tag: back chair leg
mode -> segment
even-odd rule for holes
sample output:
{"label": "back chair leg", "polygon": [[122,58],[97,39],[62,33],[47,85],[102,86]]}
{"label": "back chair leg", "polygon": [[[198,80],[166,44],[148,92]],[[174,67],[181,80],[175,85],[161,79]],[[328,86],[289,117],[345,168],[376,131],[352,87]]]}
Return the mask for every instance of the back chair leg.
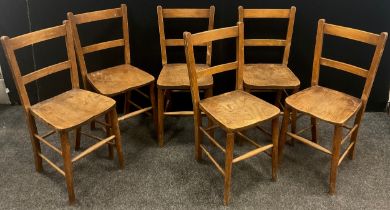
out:
{"label": "back chair leg", "polygon": [[60,133],[62,152],[62,154],[64,162],[64,169],[66,182],[67,186],[69,201],[70,204],[74,204],[75,200],[75,196],[73,182],[73,173],[71,157],[70,146],[68,138],[68,133],[64,131],[61,131]]}
{"label": "back chair leg", "polygon": [[35,166],[37,172],[42,172],[43,169],[42,164],[42,159],[39,155],[40,152],[41,154],[41,149],[39,140],[35,138],[35,136],[34,135],[38,133],[37,130],[34,117],[30,114],[28,112],[27,117],[27,122],[31,138],[32,147],[34,156]]}
{"label": "back chair leg", "polygon": [[226,145],[225,164],[224,183],[224,205],[228,205],[230,198],[231,182],[232,164],[233,156],[234,138],[235,134],[232,132],[228,132],[227,134]]}
{"label": "back chair leg", "polygon": [[195,158],[198,162],[199,161],[202,159],[202,151],[200,146],[202,143],[202,137],[203,139],[202,133],[199,128],[202,124],[201,111],[199,110],[194,110],[194,124],[195,142]]}
{"label": "back chair leg", "polygon": [[[108,137],[112,135],[112,130],[110,125],[111,120],[110,118],[110,114],[105,114],[105,121],[107,125],[105,126],[106,132],[106,137]],[[108,155],[109,159],[113,160],[112,159],[114,158],[114,149],[112,144],[108,144]]]}
{"label": "back chair leg", "polygon": [[278,159],[278,150],[279,132],[279,119],[280,118],[276,117],[272,120],[272,140],[273,144],[272,153],[272,180],[275,181],[277,180]]}
{"label": "back chair leg", "polygon": [[110,118],[109,116],[111,123],[112,131],[115,136],[115,144],[118,156],[118,160],[120,169],[123,169],[124,167],[124,162],[123,158],[122,145],[120,132],[119,127],[117,113],[115,107],[110,111]]}
{"label": "back chair leg", "polygon": [[286,104],[285,106],[283,119],[281,128],[280,133],[278,149],[278,160],[279,164],[281,163],[283,151],[286,140],[286,132],[288,131],[288,127],[290,118],[290,107]]}
{"label": "back chair leg", "polygon": [[280,104],[283,91],[284,90],[277,90],[275,100],[274,105],[280,108]]}
{"label": "back chair leg", "polygon": [[312,141],[315,143],[319,142],[318,141],[317,126],[317,119],[315,117],[311,117],[311,129]]}
{"label": "back chair leg", "polygon": [[[213,88],[209,88],[205,90],[205,98],[208,98],[213,96]],[[207,118],[207,127],[210,128],[214,125],[213,121],[209,118]],[[214,129],[212,129],[208,131],[209,135],[213,137],[214,137]]]}
{"label": "back chair leg", "polygon": [[154,82],[152,83],[151,83],[149,87],[150,100],[152,108],[152,112],[154,127],[157,132],[158,130],[158,116],[156,104],[155,90],[155,86]]}
{"label": "back chair leg", "polygon": [[158,109],[158,130],[158,142],[160,147],[162,147],[164,143],[164,92],[162,89],[158,88],[158,100],[157,98],[158,104],[157,103]]}
{"label": "back chair leg", "polygon": [[95,120],[92,120],[90,124],[90,128],[91,130],[95,130],[96,128],[96,124]]}
{"label": "back chair leg", "polygon": [[81,127],[77,127],[79,128],[76,128],[76,136],[75,145],[75,149],[76,151],[80,150],[81,138]]}
{"label": "back chair leg", "polygon": [[329,187],[329,192],[330,194],[334,194],[335,192],[336,181],[338,164],[339,160],[339,156],[341,144],[342,136],[342,126],[340,125],[335,125],[335,127],[333,139],[332,158],[331,163],[330,180]]}
{"label": "back chair leg", "polygon": [[131,99],[131,90],[127,91],[124,95],[125,95],[124,104],[124,114],[126,114],[130,112],[130,102],[129,102]]}

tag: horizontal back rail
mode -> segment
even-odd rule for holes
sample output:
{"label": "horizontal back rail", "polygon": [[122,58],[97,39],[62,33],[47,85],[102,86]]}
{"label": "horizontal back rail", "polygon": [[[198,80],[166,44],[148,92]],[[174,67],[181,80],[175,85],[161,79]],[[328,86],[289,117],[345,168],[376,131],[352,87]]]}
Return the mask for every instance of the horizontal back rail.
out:
{"label": "horizontal back rail", "polygon": [[68,59],[68,61],[66,61],[49,66],[35,71],[26,75],[22,76],[22,80],[24,84],[27,84],[31,82],[36,80],[54,73],[69,69],[70,69],[71,65],[71,63]]}
{"label": "horizontal back rail", "polygon": [[325,23],[324,26],[324,34],[332,35],[335,36],[349,39],[369,44],[373,45],[377,45],[380,36],[376,34],[356,29],[341,26],[330,24]]}
{"label": "horizontal back rail", "polygon": [[235,38],[237,37],[239,32],[238,27],[239,26],[234,26],[230,27],[218,29],[215,29],[211,31],[199,32],[201,33],[193,34],[192,37],[192,43],[193,45],[197,45],[217,40],[225,39],[230,38]]}
{"label": "horizontal back rail", "polygon": [[115,9],[110,9],[98,11],[91,12],[80,14],[74,15],[74,20],[76,24],[81,24],[93,22],[103,20],[117,18],[122,17],[122,12],[121,8],[113,8]]}
{"label": "horizontal back rail", "polygon": [[[184,46],[184,39],[166,39],[165,42],[166,46]],[[196,46],[207,46],[207,43],[201,43]]]}
{"label": "horizontal back rail", "polygon": [[10,42],[11,49],[15,50],[18,49],[34,44],[52,39],[65,36],[66,34],[66,29],[64,25],[60,25],[55,27],[41,30],[22,35],[9,39],[9,44]]}
{"label": "horizontal back rail", "polygon": [[276,39],[245,39],[244,42],[244,46],[286,46],[287,43],[286,40]]}
{"label": "horizontal back rail", "polygon": [[289,18],[290,14],[290,9],[244,9],[244,18]]}
{"label": "horizontal back rail", "polygon": [[367,78],[368,74],[368,70],[358,67],[353,65],[338,61],[321,57],[320,60],[320,64],[324,66],[326,66],[337,69],[354,74],[362,77]]}
{"label": "horizontal back rail", "polygon": [[232,62],[215,66],[204,69],[201,70],[197,72],[197,78],[205,77],[206,76],[215,74],[220,73],[231,70],[237,69],[238,67],[238,62],[236,61],[234,62]]}
{"label": "horizontal back rail", "polygon": [[98,51],[107,49],[112,48],[124,46],[125,42],[124,43],[124,39],[116,39],[118,40],[113,40],[99,43],[83,47],[82,48],[84,54],[93,53],[91,52],[96,52]]}
{"label": "horizontal back rail", "polygon": [[163,9],[162,12],[164,18],[209,18],[210,14],[210,9]]}

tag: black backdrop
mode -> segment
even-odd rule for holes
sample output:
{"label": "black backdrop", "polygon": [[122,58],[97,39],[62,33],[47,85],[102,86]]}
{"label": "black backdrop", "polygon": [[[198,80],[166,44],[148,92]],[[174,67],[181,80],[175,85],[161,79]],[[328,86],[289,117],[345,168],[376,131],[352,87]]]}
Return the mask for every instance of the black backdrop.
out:
{"label": "black backdrop", "polygon": [[[66,0],[61,1],[45,0],[0,0],[0,35],[14,36],[60,24],[66,17],[66,12],[71,11],[78,13],[117,7],[122,3],[127,4],[129,21],[132,64],[145,70],[157,77],[161,67],[161,61],[156,9],[157,5],[174,8],[186,7],[201,8],[207,8],[211,5],[216,6],[215,28],[234,25],[237,20],[237,7],[241,5],[247,8],[288,8],[294,4],[297,8],[297,13],[289,65],[302,82],[302,89],[310,85],[311,72],[316,30],[318,19],[323,18],[332,23],[352,27],[376,33],[384,31],[390,31],[390,4],[383,0],[342,0],[315,1],[299,0],[295,1],[281,0],[277,1],[267,0],[238,1],[218,0],[187,1],[179,0],[157,1],[148,0],[140,1],[130,0],[126,1],[116,0],[105,1],[91,0]],[[66,57],[63,40],[54,40],[47,44],[40,44],[21,50],[17,54],[23,74],[31,71],[60,61]],[[329,57],[367,68],[374,48],[351,41],[327,38],[325,43],[324,54]],[[387,45],[373,88],[367,109],[371,111],[383,111],[388,98],[388,94],[390,78],[390,49]],[[355,76],[330,69],[322,69],[320,80],[320,84],[352,94],[359,97],[363,86],[363,80]],[[32,84],[28,88],[30,98],[33,102],[47,98],[70,87],[68,74],[60,73]],[[85,43],[93,43],[99,41],[108,40],[118,35],[120,25],[114,21],[106,21],[100,25],[92,24],[82,30],[81,35]],[[247,37],[257,34],[266,37],[284,36],[286,22],[280,21],[265,20],[260,22],[254,21],[246,22],[245,28]],[[87,58],[91,69],[97,69],[114,65],[123,62],[122,49],[113,49],[91,55]],[[246,62],[262,62],[279,61],[281,57],[281,49],[251,49],[246,50]],[[200,31],[206,27],[206,22],[175,21],[166,25],[169,37],[181,37],[184,30],[195,32]],[[235,49],[233,41],[213,44],[213,64],[223,63],[235,57]],[[10,91],[9,95],[12,103],[18,103],[19,99],[7,64],[2,50],[0,50],[0,61],[6,84]],[[216,85],[215,92],[218,93],[232,87],[234,79],[232,74],[217,76],[215,81]],[[168,50],[168,62],[184,62],[184,51],[181,47]],[[109,35],[100,33],[110,31]],[[185,104],[191,103],[187,98]]]}

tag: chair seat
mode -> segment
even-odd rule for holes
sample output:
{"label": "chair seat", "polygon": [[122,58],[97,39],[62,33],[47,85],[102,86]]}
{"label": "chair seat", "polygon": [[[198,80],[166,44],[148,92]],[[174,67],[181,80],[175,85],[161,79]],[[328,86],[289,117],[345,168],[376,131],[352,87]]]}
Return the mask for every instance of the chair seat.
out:
{"label": "chair seat", "polygon": [[286,65],[280,64],[245,64],[243,76],[244,84],[254,89],[290,89],[295,88],[300,86],[300,81],[290,69]]}
{"label": "chair seat", "polygon": [[104,95],[111,96],[128,91],[128,90],[140,87],[148,84],[154,81],[154,77],[148,73],[136,67],[126,64],[121,65],[105,69],[94,72],[88,74],[87,77],[89,81],[96,91]]}
{"label": "chair seat", "polygon": [[200,109],[204,111],[208,116],[212,118],[217,122],[223,127],[229,131],[244,129],[261,122],[272,118],[276,116],[280,113],[279,109],[273,105],[258,98],[246,92],[239,90],[234,91],[230,92],[204,99],[200,101]]}
{"label": "chair seat", "polygon": [[[157,83],[158,87],[168,89],[189,89],[190,85],[188,73],[187,64],[183,63],[176,63],[172,64],[165,64],[162,69],[158,78]],[[201,78],[198,81],[198,86],[203,88],[208,86],[212,86],[213,84],[213,78],[212,76],[209,76]],[[209,67],[208,65],[204,64],[196,64],[196,69],[199,70],[204,69]]]}
{"label": "chair seat", "polygon": [[80,89],[73,89],[68,91],[54,97],[41,102],[34,105],[30,108],[31,112],[34,116],[39,118],[50,125],[57,130],[66,130],[71,129],[88,121],[98,116],[114,107],[116,102],[112,99],[108,97],[99,94],[84,90]]}
{"label": "chair seat", "polygon": [[319,86],[313,86],[303,90],[286,98],[286,103],[290,106],[297,110],[302,112],[313,116],[322,120],[335,124],[343,124],[353,116],[360,108],[362,103],[360,99],[354,97],[338,91]]}

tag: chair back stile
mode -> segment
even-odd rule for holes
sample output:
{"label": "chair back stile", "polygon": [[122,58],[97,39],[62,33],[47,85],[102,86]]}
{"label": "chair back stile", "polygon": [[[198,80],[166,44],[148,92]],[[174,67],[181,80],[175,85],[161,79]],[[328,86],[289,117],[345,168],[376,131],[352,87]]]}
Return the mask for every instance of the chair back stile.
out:
{"label": "chair back stile", "polygon": [[[79,88],[79,81],[78,74],[75,51],[74,50],[73,34],[70,25],[68,21],[64,21],[63,25],[53,27],[33,32],[12,38],[5,36],[1,37],[1,41],[9,64],[10,64],[11,71],[18,91],[21,102],[27,112],[31,105],[26,88],[26,85],[34,81],[57,72],[69,69],[70,73],[72,88]],[[60,37],[64,37],[66,43],[68,60],[39,69],[25,75],[22,75],[16,58],[15,51],[28,46]]]}
{"label": "chair back stile", "polygon": [[[244,45],[244,41],[243,37],[244,31],[244,25],[241,21],[235,26],[226,28],[216,29],[208,31],[192,34],[188,32],[184,32],[184,36],[185,48],[187,63],[189,74],[190,79],[191,91],[193,102],[194,110],[198,109],[197,105],[198,105],[200,100],[198,83],[197,82],[198,78],[219,73],[236,69],[236,90],[243,90],[243,85]],[[193,46],[200,45],[200,44],[214,41],[219,40],[226,39],[229,38],[236,38],[236,43],[237,47],[236,52],[236,61],[231,62],[211,67],[197,71],[195,68],[195,60]]]}
{"label": "chair back stile", "polygon": [[[74,33],[74,39],[76,51],[80,67],[80,71],[82,76],[84,87],[88,87],[87,76],[88,72],[85,59],[85,54],[87,54],[107,49],[118,47],[124,47],[124,54],[125,64],[131,64],[130,54],[130,50],[129,33],[128,23],[127,6],[123,3],[120,8],[109,9],[105,10],[97,11],[74,15],[71,11],[67,13],[68,19],[70,21],[72,29]],[[79,25],[110,19],[114,19],[116,18],[122,18],[122,26],[123,38],[104,42],[94,44],[87,46],[82,46],[77,26]]]}
{"label": "chair back stile", "polygon": [[245,9],[240,5],[238,9],[239,19],[240,22],[244,22],[244,19],[267,19],[269,18],[288,19],[288,25],[286,39],[244,39],[244,46],[269,46],[274,47],[278,46],[280,47],[284,47],[283,59],[282,64],[287,65],[289,58],[292,39],[294,25],[295,21],[296,8],[297,7],[293,6],[289,9]]}
{"label": "chair back stile", "polygon": [[[372,88],[373,82],[377,72],[378,68],[384,49],[388,34],[385,31],[380,34],[376,34],[355,29],[326,23],[324,19],[320,19],[318,23],[316,42],[313,65],[313,69],[311,85],[314,86],[318,85],[319,81],[320,70],[320,66],[325,66],[350,73],[361,77],[365,78],[365,85],[361,96],[363,111],[365,107]],[[376,46],[375,51],[373,56],[371,62],[369,69],[366,69],[342,62],[322,57],[323,41],[325,35],[329,35],[348,39]]]}
{"label": "chair back stile", "polygon": [[[190,18],[208,18],[208,30],[213,30],[214,26],[215,7],[211,5],[209,9],[164,9],[160,6],[157,7],[158,20],[158,24],[160,39],[161,50],[162,64],[163,65],[167,64],[167,47],[174,46],[184,46],[184,39],[165,39],[164,19],[170,19],[177,18],[175,19]],[[206,60],[206,64],[211,67],[212,46],[211,42],[207,42],[199,44],[199,46],[207,46]]]}

